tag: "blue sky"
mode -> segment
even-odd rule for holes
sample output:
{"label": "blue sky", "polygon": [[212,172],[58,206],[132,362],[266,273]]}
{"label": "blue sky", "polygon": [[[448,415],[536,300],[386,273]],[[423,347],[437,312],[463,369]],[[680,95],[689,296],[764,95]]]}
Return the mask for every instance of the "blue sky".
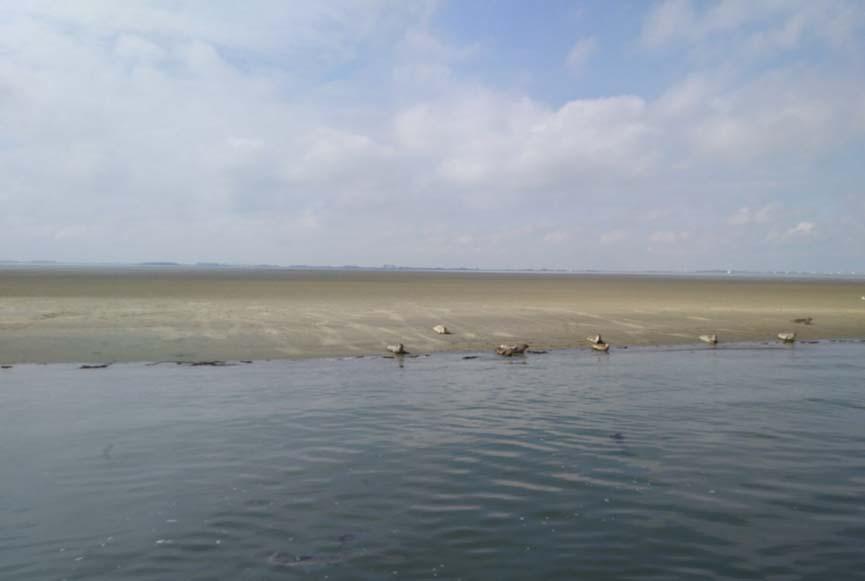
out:
{"label": "blue sky", "polygon": [[418,1],[374,0],[324,3],[82,0],[70,2],[38,0],[0,5],[0,259],[84,261],[215,261],[244,263],[404,265],[505,268],[703,269],[865,271],[865,4],[856,0],[593,2]]}

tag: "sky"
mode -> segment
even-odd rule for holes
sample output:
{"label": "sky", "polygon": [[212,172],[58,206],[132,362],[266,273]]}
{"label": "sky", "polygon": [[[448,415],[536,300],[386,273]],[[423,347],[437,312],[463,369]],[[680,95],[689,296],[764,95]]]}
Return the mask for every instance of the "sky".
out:
{"label": "sky", "polygon": [[312,2],[201,0],[0,0],[0,259],[87,262],[160,261],[338,265],[663,270],[725,269],[865,272],[865,2],[858,0],[601,1],[375,0]]}

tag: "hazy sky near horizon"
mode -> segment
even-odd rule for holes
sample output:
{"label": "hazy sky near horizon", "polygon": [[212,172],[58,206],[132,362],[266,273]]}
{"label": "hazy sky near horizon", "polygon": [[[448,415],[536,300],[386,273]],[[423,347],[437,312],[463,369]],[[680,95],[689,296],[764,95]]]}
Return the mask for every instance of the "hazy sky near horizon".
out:
{"label": "hazy sky near horizon", "polygon": [[865,2],[858,0],[598,1],[572,2],[368,0],[354,2],[35,0],[0,4],[0,259],[84,261],[213,261],[245,263],[657,269],[699,268],[865,270]]}

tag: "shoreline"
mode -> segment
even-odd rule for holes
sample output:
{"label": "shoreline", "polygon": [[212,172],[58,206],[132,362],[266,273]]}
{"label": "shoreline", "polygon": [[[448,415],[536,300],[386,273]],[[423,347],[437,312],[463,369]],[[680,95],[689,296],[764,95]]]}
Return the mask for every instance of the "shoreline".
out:
{"label": "shoreline", "polygon": [[270,364],[316,362],[337,362],[367,360],[393,360],[400,361],[431,358],[438,356],[458,356],[466,361],[475,360],[517,362],[550,354],[572,353],[580,355],[593,355],[600,358],[609,357],[610,353],[631,354],[695,352],[756,351],[784,351],[816,345],[865,345],[865,336],[840,338],[835,337],[809,340],[797,340],[793,343],[784,343],[780,341],[733,341],[711,345],[700,342],[673,344],[627,345],[611,347],[610,352],[599,353],[580,345],[545,349],[538,352],[530,351],[525,354],[503,356],[496,354],[494,350],[445,351],[410,353],[403,355],[395,355],[388,353],[379,353],[242,360],[238,359],[212,360],[165,360],[161,361],[133,360],[100,362],[90,361],[55,361],[3,363],[0,373],[18,368],[49,367],[60,367],[64,366],[83,371],[94,371],[125,366],[136,367],[183,367],[187,368],[208,367],[244,367],[266,363]]}
{"label": "shoreline", "polygon": [[[271,271],[263,272],[182,270],[131,272],[127,269],[49,269],[21,271],[0,270],[0,364],[129,362],[226,360],[311,359],[384,354],[386,345],[399,342],[416,353],[492,351],[499,343],[526,343],[538,350],[566,349],[585,346],[585,337],[599,333],[613,346],[668,346],[696,344],[699,335],[717,333],[722,344],[773,341],[778,332],[796,332],[799,341],[865,338],[865,285],[857,281],[724,279],[595,275],[324,271]],[[445,324],[453,334],[437,336],[431,327]],[[813,324],[797,324],[794,319],[813,318]]]}

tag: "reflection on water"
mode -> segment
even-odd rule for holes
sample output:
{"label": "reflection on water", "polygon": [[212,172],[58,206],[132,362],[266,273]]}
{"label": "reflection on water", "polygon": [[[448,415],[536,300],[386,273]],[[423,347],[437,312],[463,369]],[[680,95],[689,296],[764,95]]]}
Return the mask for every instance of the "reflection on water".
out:
{"label": "reflection on water", "polygon": [[367,359],[264,363],[224,368],[124,365],[84,373],[71,366],[18,366],[0,375],[0,579],[282,579],[286,578],[379,579],[386,577],[467,579],[780,578],[847,579],[865,571],[865,365],[865,345],[820,345],[777,348],[618,351],[608,355],[560,352],[512,360],[445,355],[405,360]]}

